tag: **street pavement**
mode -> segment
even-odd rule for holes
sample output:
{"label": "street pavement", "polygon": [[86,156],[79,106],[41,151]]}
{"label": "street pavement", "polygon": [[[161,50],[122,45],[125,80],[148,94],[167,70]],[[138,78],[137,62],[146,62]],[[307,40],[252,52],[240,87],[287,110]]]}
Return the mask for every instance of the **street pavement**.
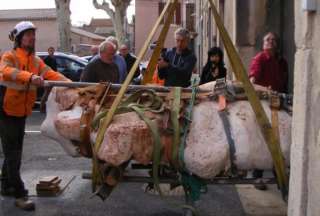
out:
{"label": "street pavement", "polygon": [[[30,196],[36,203],[36,211],[32,212],[25,212],[14,207],[14,199],[0,196],[0,216],[30,216],[103,216],[179,216],[183,214],[181,209],[169,203],[179,203],[183,204],[184,197],[179,195],[162,198],[156,195],[145,193],[143,189],[143,184],[137,183],[122,183],[118,185],[107,200],[103,201],[97,197],[92,197],[90,180],[82,179],[82,174],[91,170],[91,161],[84,158],[72,158],[65,153],[58,143],[41,135],[39,127],[45,115],[38,112],[34,112],[27,122],[26,132],[24,144],[23,164],[21,170],[22,176],[29,191]],[[266,216],[277,215],[285,215],[286,205],[282,201],[279,193],[275,188],[266,192],[256,191],[251,185],[241,186],[221,186],[215,185],[209,187],[208,192],[201,197],[201,201],[198,206],[199,215],[210,216],[231,216],[254,215]],[[61,195],[55,197],[36,197],[35,187],[39,178],[47,175],[56,175],[62,178],[62,187],[69,183]],[[1,147],[0,150],[0,165],[2,165],[3,157]]]}

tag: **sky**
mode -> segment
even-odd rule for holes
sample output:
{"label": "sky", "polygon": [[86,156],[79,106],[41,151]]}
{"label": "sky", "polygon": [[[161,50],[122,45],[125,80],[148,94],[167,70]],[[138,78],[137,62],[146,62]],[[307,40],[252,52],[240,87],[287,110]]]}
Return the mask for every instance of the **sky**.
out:
{"label": "sky", "polygon": [[[92,3],[92,0],[71,0],[70,8],[71,12],[71,21],[73,25],[77,25],[88,24],[92,17],[99,18],[107,18],[107,15],[105,11],[95,9]],[[1,0],[0,6],[0,10],[7,9],[21,9],[42,8],[55,8],[55,0]],[[133,0],[131,4],[128,9],[128,14],[129,22],[134,12],[134,0]],[[102,0],[98,0],[98,2],[102,3]]]}

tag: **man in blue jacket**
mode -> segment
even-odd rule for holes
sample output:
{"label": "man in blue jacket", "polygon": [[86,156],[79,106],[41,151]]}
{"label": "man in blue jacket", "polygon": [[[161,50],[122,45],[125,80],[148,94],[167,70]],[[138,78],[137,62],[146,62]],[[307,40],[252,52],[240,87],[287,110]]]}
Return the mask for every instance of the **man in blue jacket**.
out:
{"label": "man in blue jacket", "polygon": [[197,60],[195,56],[192,51],[188,47],[190,39],[190,34],[188,30],[184,28],[178,28],[175,33],[176,46],[173,48],[168,50],[162,58],[158,62],[158,70],[159,78],[165,80],[164,86],[173,86],[186,87],[190,86],[190,82],[191,76]]}

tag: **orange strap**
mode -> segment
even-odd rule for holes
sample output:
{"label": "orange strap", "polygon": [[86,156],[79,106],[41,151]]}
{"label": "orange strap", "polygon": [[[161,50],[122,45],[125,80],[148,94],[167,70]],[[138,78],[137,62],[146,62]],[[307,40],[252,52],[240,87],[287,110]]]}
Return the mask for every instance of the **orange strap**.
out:
{"label": "orange strap", "polygon": [[221,111],[225,110],[227,105],[226,98],[224,95],[219,95],[218,97],[218,101],[219,105],[218,110]]}

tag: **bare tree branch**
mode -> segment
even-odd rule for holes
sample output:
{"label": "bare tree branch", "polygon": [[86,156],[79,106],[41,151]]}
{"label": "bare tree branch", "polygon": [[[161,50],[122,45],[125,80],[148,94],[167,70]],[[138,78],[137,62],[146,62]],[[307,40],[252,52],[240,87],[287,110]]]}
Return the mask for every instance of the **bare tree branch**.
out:
{"label": "bare tree branch", "polygon": [[113,20],[115,18],[115,14],[114,10],[110,8],[110,4],[104,0],[102,3],[103,4],[100,4],[96,1],[98,0],[93,0],[93,4],[96,9],[100,9],[105,11],[110,17]]}
{"label": "bare tree branch", "polygon": [[109,3],[105,0],[100,4],[96,1],[98,0],[93,0],[93,4],[96,9],[100,9],[105,11],[110,17],[112,21],[116,34],[116,36],[120,43],[125,43],[126,39],[126,33],[124,28],[126,21],[127,23],[126,16],[126,11],[132,0],[111,0],[111,3],[114,7],[114,9],[111,8]]}

